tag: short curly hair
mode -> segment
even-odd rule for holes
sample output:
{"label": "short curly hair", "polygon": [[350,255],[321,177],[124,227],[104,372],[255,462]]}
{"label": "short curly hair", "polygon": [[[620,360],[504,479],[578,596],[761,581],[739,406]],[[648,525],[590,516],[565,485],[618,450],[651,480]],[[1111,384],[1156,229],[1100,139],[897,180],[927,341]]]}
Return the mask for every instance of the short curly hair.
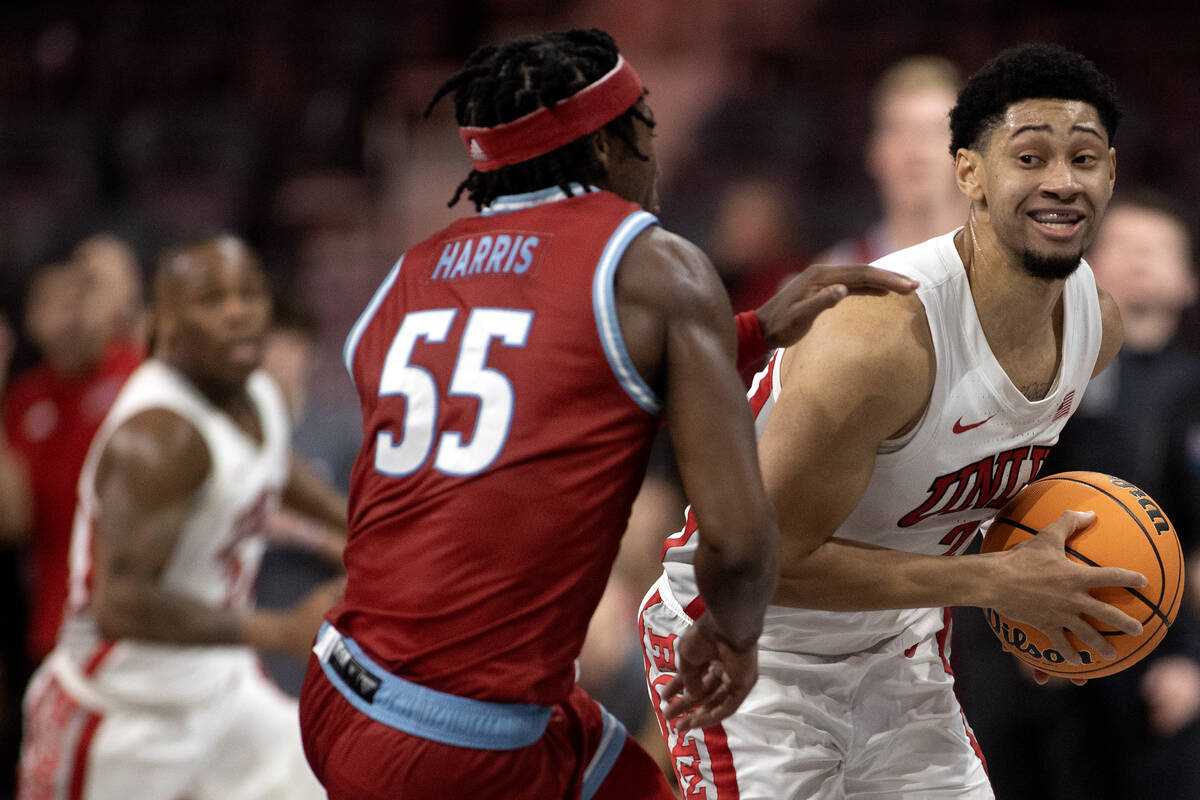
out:
{"label": "short curly hair", "polygon": [[1028,43],[1002,51],[971,76],[957,97],[957,103],[950,113],[951,142],[950,153],[954,156],[960,148],[980,150],[986,137],[1002,119],[1008,106],[1021,100],[1047,98],[1083,101],[1095,107],[1111,144],[1121,116],[1113,82],[1086,57],[1057,45],[1044,43]]}

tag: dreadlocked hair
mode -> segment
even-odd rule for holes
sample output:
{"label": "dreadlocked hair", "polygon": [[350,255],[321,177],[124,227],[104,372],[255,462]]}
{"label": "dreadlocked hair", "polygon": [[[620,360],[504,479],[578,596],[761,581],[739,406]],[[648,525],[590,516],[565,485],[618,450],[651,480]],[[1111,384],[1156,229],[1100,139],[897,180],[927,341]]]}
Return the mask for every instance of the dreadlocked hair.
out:
{"label": "dreadlocked hair", "polygon": [[[461,126],[490,127],[511,121],[565,99],[604,76],[617,64],[618,50],[614,40],[604,31],[589,29],[518,37],[504,44],[482,46],[469,57],[464,68],[441,85],[424,112],[427,118],[440,100],[453,91],[457,123]],[[588,185],[605,175],[588,134],[541,156],[487,172],[471,171],[447,205],[454,206],[465,190],[478,211],[500,196],[558,186],[570,197],[572,183]],[[654,121],[635,105],[604,127],[618,136],[638,159],[649,160],[636,146],[635,118],[653,128]]]}

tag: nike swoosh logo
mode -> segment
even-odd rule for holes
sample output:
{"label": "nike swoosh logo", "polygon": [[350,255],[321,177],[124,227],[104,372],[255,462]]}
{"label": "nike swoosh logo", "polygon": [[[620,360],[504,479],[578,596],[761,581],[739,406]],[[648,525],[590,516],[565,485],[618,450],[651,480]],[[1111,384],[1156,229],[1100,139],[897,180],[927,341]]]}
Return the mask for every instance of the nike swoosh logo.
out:
{"label": "nike swoosh logo", "polygon": [[955,422],[952,429],[954,434],[960,434],[981,426],[990,420],[990,419],[996,415],[994,414],[978,422],[964,425],[961,417]]}

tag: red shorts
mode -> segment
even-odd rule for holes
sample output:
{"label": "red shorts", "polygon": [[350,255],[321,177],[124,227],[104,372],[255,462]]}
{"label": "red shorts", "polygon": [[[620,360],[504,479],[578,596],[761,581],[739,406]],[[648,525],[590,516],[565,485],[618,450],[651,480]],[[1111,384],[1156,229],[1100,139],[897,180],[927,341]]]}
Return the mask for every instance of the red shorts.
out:
{"label": "red shorts", "polygon": [[[451,745],[416,736],[374,720],[351,705],[329,681],[315,657],[310,659],[300,701],[300,710],[303,744],[310,764],[333,800],[444,800],[450,796],[480,800],[521,797],[572,800],[581,797],[588,769],[602,744],[603,710],[583,689],[576,687],[566,702],[554,708],[544,734],[534,744],[513,750],[478,750]],[[589,796],[594,800],[674,800],[675,796],[658,766],[637,743],[627,736],[623,749],[596,790]]]}

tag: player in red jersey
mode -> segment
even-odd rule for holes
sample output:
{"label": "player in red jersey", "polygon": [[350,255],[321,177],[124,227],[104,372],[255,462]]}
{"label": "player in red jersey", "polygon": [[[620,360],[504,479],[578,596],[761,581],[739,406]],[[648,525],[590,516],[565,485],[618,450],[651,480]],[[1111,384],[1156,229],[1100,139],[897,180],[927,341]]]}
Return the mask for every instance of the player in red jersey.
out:
{"label": "player in red jersey", "polygon": [[[661,419],[669,424],[688,496],[711,530],[698,570],[708,611],[679,640],[679,680],[665,688],[669,714],[702,726],[732,713],[756,679],[754,647],[776,578],[776,525],[761,485],[753,433],[734,363],[734,327],[729,302],[710,263],[692,244],[657,227],[653,127],[642,84],[606,33],[576,31],[517,39],[478,50],[433,99],[453,92],[463,140],[476,166],[461,187],[481,211],[415,246],[398,261],[347,338],[344,360],[361,396],[365,441],[352,475],[346,597],[328,615],[311,659],[300,706],[308,759],[332,798],[673,798],[659,769],[606,711],[574,684],[574,662],[611,567]],[[846,295],[846,283],[868,290],[911,290],[913,283],[867,267],[812,272],[791,288],[786,336],[797,337],[816,314]],[[745,340],[763,339],[754,314],[739,321]]]}

